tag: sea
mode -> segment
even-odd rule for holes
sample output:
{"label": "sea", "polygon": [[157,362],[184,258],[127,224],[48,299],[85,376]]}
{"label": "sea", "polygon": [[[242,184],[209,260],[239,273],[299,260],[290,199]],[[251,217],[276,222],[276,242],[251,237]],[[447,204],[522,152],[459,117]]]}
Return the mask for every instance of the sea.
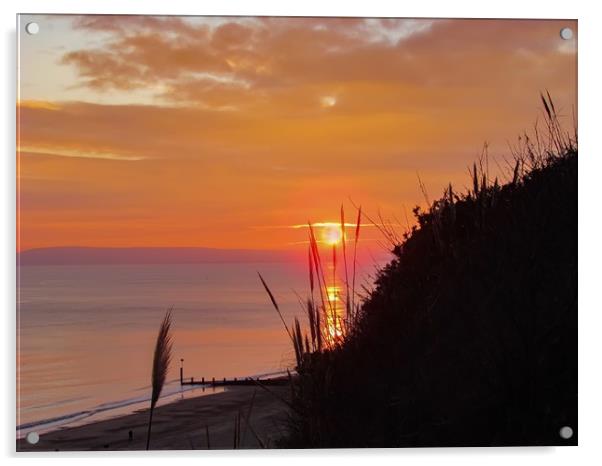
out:
{"label": "sea", "polygon": [[[17,313],[17,436],[21,437],[32,431],[40,433],[126,414],[149,406],[151,367],[155,341],[159,326],[167,310],[172,309],[173,353],[169,372],[159,405],[192,396],[209,396],[224,389],[198,386],[184,390],[179,381],[181,367],[185,378],[202,380],[279,374],[294,366],[294,353],[286,332],[259,279],[258,272],[264,277],[275,297],[287,322],[291,322],[297,316],[304,321],[304,311],[300,302],[310,293],[307,267],[303,264],[279,262],[275,263],[232,263],[133,265],[29,265],[18,268]],[[370,286],[374,267],[358,272],[358,282]]]}

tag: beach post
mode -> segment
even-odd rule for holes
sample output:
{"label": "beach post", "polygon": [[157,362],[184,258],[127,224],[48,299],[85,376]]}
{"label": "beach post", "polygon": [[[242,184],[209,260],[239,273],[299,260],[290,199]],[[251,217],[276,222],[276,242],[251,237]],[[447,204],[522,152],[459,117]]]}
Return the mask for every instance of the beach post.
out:
{"label": "beach post", "polygon": [[205,380],[203,376],[201,382],[203,385],[205,382]]}
{"label": "beach post", "polygon": [[184,360],[182,357],[180,360],[181,364],[180,371],[180,384],[183,385],[183,364]]}

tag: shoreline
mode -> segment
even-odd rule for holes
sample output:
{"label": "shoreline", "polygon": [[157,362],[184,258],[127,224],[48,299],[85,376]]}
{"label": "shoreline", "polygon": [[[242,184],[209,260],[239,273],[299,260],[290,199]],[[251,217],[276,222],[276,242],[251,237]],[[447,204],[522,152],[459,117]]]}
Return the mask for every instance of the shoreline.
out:
{"label": "shoreline", "polygon": [[[234,386],[220,393],[183,399],[156,407],[153,416],[151,449],[189,450],[194,449],[207,449],[207,429],[209,433],[209,449],[232,449],[234,445],[235,420],[240,412],[240,439],[239,448],[251,449],[265,447],[274,449],[276,440],[283,434],[287,417],[287,407],[279,397],[288,397],[290,386],[271,386],[269,392],[259,387],[245,386]],[[16,451],[60,451],[145,450],[149,410],[145,408],[129,414],[72,427],[65,427],[41,434],[38,444],[30,445],[24,437],[16,440]]]}
{"label": "shoreline", "polygon": [[[29,431],[34,431],[41,435],[62,429],[75,427],[133,414],[148,407],[151,395],[132,398],[103,403],[91,408],[75,412],[63,413],[51,418],[28,422],[17,426],[17,438],[23,438]],[[177,402],[182,399],[213,395],[224,391],[221,387],[194,386],[184,387],[178,385],[179,390],[175,391],[169,385],[163,389],[166,393],[159,398],[157,406],[161,406]]]}

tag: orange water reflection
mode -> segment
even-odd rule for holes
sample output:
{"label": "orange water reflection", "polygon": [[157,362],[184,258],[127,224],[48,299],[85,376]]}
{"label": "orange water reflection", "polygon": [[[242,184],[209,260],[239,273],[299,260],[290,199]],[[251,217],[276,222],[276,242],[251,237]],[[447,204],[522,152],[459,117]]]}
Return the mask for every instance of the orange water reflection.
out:
{"label": "orange water reflection", "polygon": [[327,296],[329,309],[327,309],[326,324],[327,333],[329,342],[333,343],[342,338],[344,333],[343,324],[345,304],[341,295],[341,286],[335,284],[331,286],[327,286]]}
{"label": "orange water reflection", "polygon": [[[341,252],[333,243],[332,254],[328,254],[329,260],[327,265],[326,282],[325,286],[326,290],[327,304],[325,323],[326,340],[331,345],[340,340],[344,335],[344,329],[346,302],[347,298],[344,291],[344,283],[339,277],[340,270],[337,266],[337,261],[341,262]],[[339,235],[342,231],[338,228]],[[340,241],[342,235],[338,237]]]}

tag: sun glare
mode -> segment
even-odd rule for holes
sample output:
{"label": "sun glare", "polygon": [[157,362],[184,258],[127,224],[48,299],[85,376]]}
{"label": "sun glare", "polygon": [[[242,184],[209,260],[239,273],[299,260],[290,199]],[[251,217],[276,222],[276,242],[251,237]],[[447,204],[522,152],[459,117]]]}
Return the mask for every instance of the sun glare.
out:
{"label": "sun glare", "polygon": [[340,288],[337,286],[327,286],[327,297],[329,302],[334,303],[335,301],[339,301],[339,296],[338,298]]}
{"label": "sun glare", "polygon": [[332,246],[337,245],[341,242],[342,238],[342,233],[340,225],[332,223],[334,224],[329,224],[324,226],[322,230],[322,238],[323,242],[327,244]]}

